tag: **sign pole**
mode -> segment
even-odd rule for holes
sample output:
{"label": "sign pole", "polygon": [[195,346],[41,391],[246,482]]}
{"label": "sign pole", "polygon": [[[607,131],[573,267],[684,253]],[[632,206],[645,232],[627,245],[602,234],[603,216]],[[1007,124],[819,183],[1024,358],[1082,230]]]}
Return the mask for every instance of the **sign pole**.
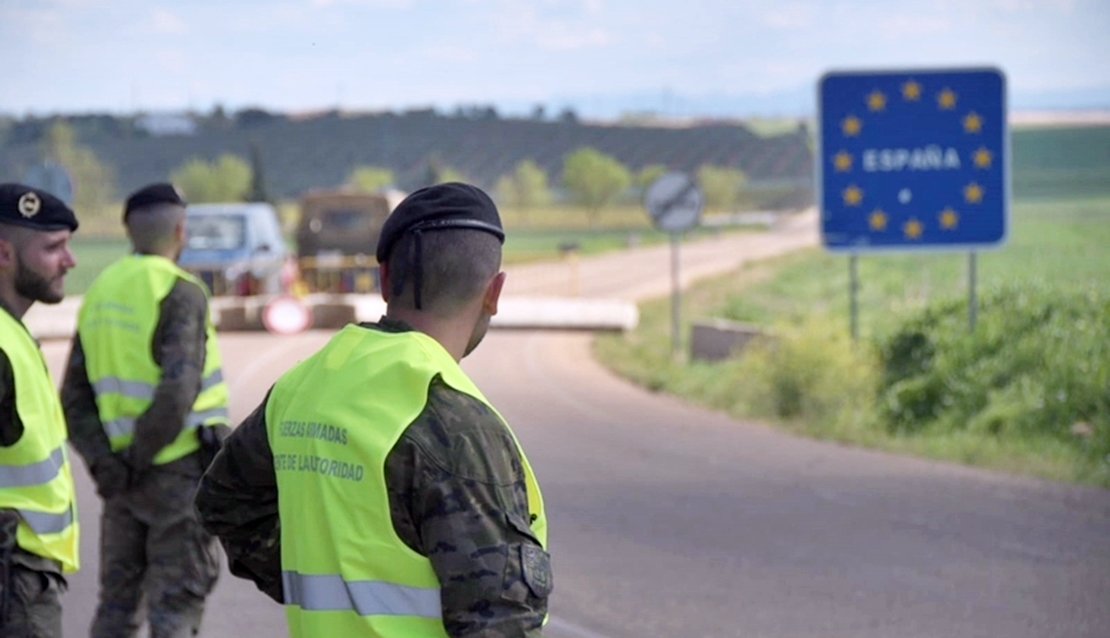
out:
{"label": "sign pole", "polygon": [[974,333],[977,321],[977,255],[974,251],[970,251],[968,261],[968,272],[969,280],[968,284],[969,304],[969,328],[970,332]]}
{"label": "sign pole", "polygon": [[671,248],[672,307],[671,312],[672,342],[671,353],[673,358],[678,358],[681,350],[681,297],[679,268],[680,256],[680,239],[683,232],[697,225],[703,207],[703,194],[694,180],[684,173],[672,172],[663,175],[650,184],[645,192],[644,204],[655,225],[660,230],[669,233]]}
{"label": "sign pole", "polygon": [[858,316],[859,312],[858,305],[858,291],[859,287],[858,276],[858,254],[852,253],[849,257],[849,282],[850,304],[850,330],[853,341],[858,340]]}
{"label": "sign pole", "polygon": [[679,233],[670,233],[671,253],[672,305],[672,356],[677,357],[681,350],[680,325],[681,294],[679,272]]}

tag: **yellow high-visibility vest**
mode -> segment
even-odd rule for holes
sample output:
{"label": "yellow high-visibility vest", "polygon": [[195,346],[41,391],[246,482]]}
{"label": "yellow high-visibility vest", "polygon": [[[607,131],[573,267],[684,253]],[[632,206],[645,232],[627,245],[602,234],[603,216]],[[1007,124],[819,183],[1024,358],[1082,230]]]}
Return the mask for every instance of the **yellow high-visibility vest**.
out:
{"label": "yellow high-visibility vest", "polygon": [[[94,390],[99,416],[114,452],[131,445],[136,419],[150,406],[162,373],[152,354],[152,341],[159,319],[160,302],[168,295],[179,278],[195,283],[208,293],[204,284],[168,259],[152,255],[132,255],[114,262],[100,274],[86,293],[78,317],[77,329],[85,356],[87,375]],[[177,438],[155,455],[153,464],[170,463],[200,448],[195,428],[228,423],[228,391],[222,375],[221,362],[215,330],[208,317],[206,352],[201,389]]]}
{"label": "yellow high-visibility vest", "polygon": [[58,561],[64,572],[75,572],[79,566],[78,542],[79,528],[76,518],[75,493],[66,444],[67,429],[59,398],[39,348],[25,327],[5,310],[0,309],[0,347],[11,363],[15,385],[16,411],[24,428],[22,436],[14,445],[0,448],[0,509],[16,509],[21,516],[16,539],[18,546],[28,552]]}
{"label": "yellow high-visibility vest", "polygon": [[[428,558],[412,550],[397,535],[392,521],[384,472],[386,459],[406,429],[425,408],[429,385],[438,374],[449,387],[490,404],[446,350],[432,338],[419,332],[388,333],[349,324],[322,349],[290,370],[275,385],[265,406],[268,437],[274,455],[279,499],[283,583],[289,631],[292,637],[355,636],[421,638],[447,636],[442,619],[439,581]],[[532,532],[546,546],[546,520],[542,499],[533,471],[518,443],[526,482]]]}

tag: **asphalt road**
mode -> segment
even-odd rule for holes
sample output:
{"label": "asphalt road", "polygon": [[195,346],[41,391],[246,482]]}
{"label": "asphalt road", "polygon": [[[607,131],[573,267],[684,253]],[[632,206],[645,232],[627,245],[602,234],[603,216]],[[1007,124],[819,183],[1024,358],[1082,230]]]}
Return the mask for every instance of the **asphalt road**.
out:
{"label": "asphalt road", "polygon": [[[1059,485],[800,439],[640,390],[608,374],[589,358],[589,337],[581,333],[495,332],[463,365],[513,425],[541,480],[549,510],[556,585],[548,634],[557,638],[774,636],[778,637],[981,636],[987,637],[1110,636],[1110,491]],[[281,372],[322,345],[330,334],[314,332],[279,339],[262,334],[221,334],[234,418],[246,416]],[[283,611],[247,583],[224,574],[211,600],[202,635],[221,638],[284,635]],[[79,461],[77,466],[84,569],[72,577],[64,605],[67,636],[84,636],[95,607],[98,503]],[[43,348],[57,376],[68,345],[49,341]],[[635,280],[623,289],[630,298],[640,296],[659,283]],[[599,279],[598,289],[615,287]]]}

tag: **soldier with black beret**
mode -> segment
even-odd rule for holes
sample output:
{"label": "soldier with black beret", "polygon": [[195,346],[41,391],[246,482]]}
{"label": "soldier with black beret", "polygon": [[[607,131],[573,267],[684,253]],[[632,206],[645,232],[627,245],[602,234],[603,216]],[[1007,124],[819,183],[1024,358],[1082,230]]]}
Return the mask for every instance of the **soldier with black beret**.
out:
{"label": "soldier with black beret", "polygon": [[91,631],[92,638],[134,637],[144,616],[149,624],[151,638],[174,638],[197,635],[206,600],[218,576],[218,546],[199,525],[192,507],[192,494],[227,427],[227,387],[223,380],[214,329],[209,319],[207,291],[204,283],[175,264],[185,244],[186,200],[171,183],[156,183],[130,194],[122,216],[133,251],[104,269],[85,294],[62,389],[63,404],[73,444],[87,464],[103,500],[99,603]]}
{"label": "soldier with black beret", "polygon": [[61,407],[38,345],[22,323],[22,317],[36,301],[55,305],[64,298],[64,275],[77,264],[67,242],[79,225],[73,211],[63,202],[46,191],[19,184],[0,184],[0,636],[53,637],[62,635],[60,595],[67,588],[63,574],[78,569],[78,528],[75,511],[75,495],[66,446],[66,429]]}
{"label": "soldier with black beret", "polygon": [[387,312],[377,323],[346,326],[326,346],[281,377],[263,402],[233,433],[201,482],[195,501],[204,525],[223,542],[233,574],[253,580],[261,590],[285,605],[291,636],[324,636],[533,638],[541,636],[553,582],[546,542],[546,518],[538,483],[511,429],[458,365],[480,343],[496,310],[505,276],[500,270],[504,233],[495,204],[482,190],[467,184],[447,183],[418,190],[401,202],[384,224],[376,249]]}

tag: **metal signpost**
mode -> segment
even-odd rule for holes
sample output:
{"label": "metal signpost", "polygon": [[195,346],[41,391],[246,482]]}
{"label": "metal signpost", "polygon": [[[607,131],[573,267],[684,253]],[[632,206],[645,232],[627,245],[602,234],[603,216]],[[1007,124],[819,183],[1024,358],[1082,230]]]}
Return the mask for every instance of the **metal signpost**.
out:
{"label": "metal signpost", "polygon": [[679,272],[679,241],[681,233],[697,225],[702,211],[704,199],[701,191],[697,185],[688,175],[678,172],[670,172],[656,179],[646,190],[644,204],[656,227],[660,230],[670,233],[672,288],[672,354],[677,355],[680,351],[681,342],[680,333],[680,314],[681,300]]}
{"label": "metal signpost", "polygon": [[858,336],[857,255],[861,253],[923,249],[969,251],[969,323],[974,330],[976,306],[976,250],[1000,246],[1007,238],[1009,198],[1009,147],[1004,76],[999,69],[970,69],[827,73],[819,82],[819,128],[816,171],[823,243],[828,250],[849,253],[852,337]]}

